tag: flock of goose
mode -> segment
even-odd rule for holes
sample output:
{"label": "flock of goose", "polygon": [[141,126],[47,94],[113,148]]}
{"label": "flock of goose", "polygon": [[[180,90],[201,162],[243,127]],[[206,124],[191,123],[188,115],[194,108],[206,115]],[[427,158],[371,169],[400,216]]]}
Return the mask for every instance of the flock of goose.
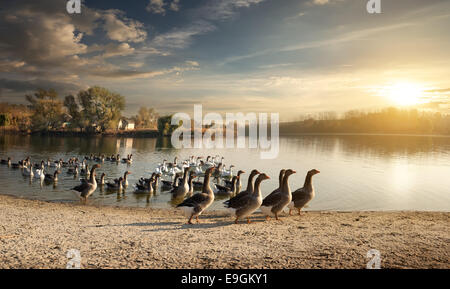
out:
{"label": "flock of goose", "polygon": [[[199,222],[198,218],[214,201],[216,195],[229,197],[224,204],[234,218],[236,223],[241,219],[246,219],[250,224],[250,215],[259,209],[267,218],[274,217],[278,220],[279,214],[288,207],[290,216],[293,210],[297,210],[299,215],[307,203],[313,199],[315,195],[311,177],[321,172],[315,169],[308,170],[303,187],[291,192],[289,184],[289,177],[297,172],[291,169],[281,169],[279,175],[279,186],[263,199],[261,192],[261,182],[271,178],[266,174],[260,172],[256,169],[252,170],[248,178],[246,189],[241,191],[243,170],[239,170],[235,176],[233,171],[234,166],[225,167],[223,157],[217,156],[208,156],[205,161],[202,157],[191,156],[190,158],[179,163],[177,157],[171,162],[164,161],[158,165],[148,178],[141,177],[134,186],[134,192],[151,194],[160,186],[162,191],[170,191],[172,198],[178,204],[177,208],[181,209],[188,218],[188,224],[192,224],[193,217]],[[86,156],[81,160],[75,157],[71,158],[67,161],[60,160],[54,161],[42,161],[38,164],[32,164],[30,156],[14,164],[10,158],[0,161],[0,163],[14,169],[21,169],[23,176],[39,179],[43,182],[52,183],[58,182],[58,176],[63,168],[67,168],[67,174],[73,174],[75,178],[79,175],[84,176],[80,180],[80,184],[72,188],[79,196],[83,202],[100,187],[106,186],[106,189],[120,192],[129,185],[127,177],[131,172],[127,170],[121,177],[106,182],[106,174],[102,173],[100,179],[96,179],[97,171],[104,162],[126,163],[129,167],[133,162],[132,153],[123,159],[118,154],[107,157],[103,155],[93,156],[95,155]],[[46,173],[44,171],[54,169],[54,173]],[[213,177],[217,183],[210,184]],[[202,192],[193,193],[198,190]]]}

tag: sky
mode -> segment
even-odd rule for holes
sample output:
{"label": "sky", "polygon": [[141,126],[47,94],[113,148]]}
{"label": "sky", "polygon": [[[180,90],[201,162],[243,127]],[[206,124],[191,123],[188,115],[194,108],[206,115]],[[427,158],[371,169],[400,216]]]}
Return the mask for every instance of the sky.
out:
{"label": "sky", "polygon": [[81,14],[69,14],[66,10],[66,0],[0,0],[0,102],[25,103],[24,95],[38,88],[56,89],[61,97],[95,85],[102,86],[126,96],[125,116],[135,114],[140,106],[154,107],[160,114],[180,112],[192,113],[194,104],[202,104],[204,112],[279,112],[281,120],[294,120],[303,115],[331,111],[339,113],[354,109],[372,110],[390,106],[413,107],[450,113],[450,0],[381,0],[382,14],[369,14],[366,9],[367,0],[138,0],[131,1],[82,0]]}

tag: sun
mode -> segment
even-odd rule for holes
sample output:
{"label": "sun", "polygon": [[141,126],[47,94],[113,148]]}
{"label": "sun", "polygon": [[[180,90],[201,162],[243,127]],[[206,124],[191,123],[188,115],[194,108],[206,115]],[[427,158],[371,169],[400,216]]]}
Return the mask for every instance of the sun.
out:
{"label": "sun", "polygon": [[424,88],[420,85],[416,83],[406,82],[398,82],[384,88],[385,94],[391,101],[400,106],[410,106],[419,104],[423,102],[424,94]]}

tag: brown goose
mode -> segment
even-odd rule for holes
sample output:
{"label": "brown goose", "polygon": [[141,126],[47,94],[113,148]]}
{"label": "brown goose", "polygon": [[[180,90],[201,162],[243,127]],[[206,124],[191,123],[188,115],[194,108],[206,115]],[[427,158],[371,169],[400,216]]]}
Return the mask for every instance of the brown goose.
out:
{"label": "brown goose", "polygon": [[232,186],[230,187],[225,186],[221,186],[217,184],[214,185],[214,193],[220,196],[227,196],[229,197],[235,195],[238,190],[238,181],[239,177],[235,176],[232,179]]}
{"label": "brown goose", "polygon": [[235,202],[239,202],[239,199],[245,196],[245,195],[253,193],[254,189],[254,187],[253,180],[255,176],[259,174],[259,171],[255,169],[253,170],[252,170],[248,179],[248,183],[247,188],[246,190],[239,193],[234,197],[224,202],[225,205],[228,206],[234,206],[233,203]]}
{"label": "brown goose", "polygon": [[263,201],[261,208],[262,212],[268,220],[270,216],[274,216],[278,221],[278,214],[291,202],[292,198],[291,190],[289,186],[288,180],[289,176],[297,172],[290,169],[288,169],[285,173],[283,180],[283,184],[280,191],[275,191],[266,197]]}
{"label": "brown goose", "polygon": [[284,176],[286,171],[287,170],[284,169],[280,170],[279,177],[279,187],[270,193],[272,194],[276,193],[280,191],[282,187]]}
{"label": "brown goose", "polygon": [[[125,171],[122,179],[122,185],[123,187],[127,187],[129,183],[128,184],[127,176],[132,173],[130,171],[126,171],[126,173]],[[119,182],[119,179],[114,179],[114,182],[117,183]]]}
{"label": "brown goose", "polygon": [[270,179],[270,177],[263,173],[256,178],[254,192],[250,194],[248,194],[241,198],[236,202],[228,206],[229,211],[236,217],[235,222],[237,224],[239,219],[247,217],[247,223],[251,223],[250,222],[249,216],[254,212],[260,207],[262,203],[262,199],[260,187],[261,182],[267,179]]}
{"label": "brown goose", "polygon": [[192,218],[195,216],[198,224],[198,216],[213,203],[214,199],[214,194],[209,184],[210,179],[211,175],[216,168],[213,167],[206,170],[204,179],[204,183],[203,188],[201,193],[194,194],[192,197],[188,198],[181,203],[177,207],[183,210],[184,214],[189,217],[188,224],[192,224]]}
{"label": "brown goose", "polygon": [[55,170],[54,174],[45,174],[45,176],[44,181],[49,182],[57,182],[58,180],[58,174],[62,173],[58,170]]}
{"label": "brown goose", "polygon": [[[237,176],[239,177],[238,180],[237,186],[238,184],[237,192],[241,192],[242,185],[241,180],[241,174],[243,174],[246,172],[242,170],[239,170],[237,174]],[[232,181],[228,180],[224,180],[225,185],[230,188],[233,188]]]}
{"label": "brown goose", "polygon": [[187,196],[190,197],[193,195],[194,190],[193,179],[197,177],[193,171],[190,171],[189,175],[189,179],[188,183],[189,187],[189,192],[188,190]]}
{"label": "brown goose", "polygon": [[95,170],[101,166],[99,164],[95,164],[92,168],[90,172],[90,177],[88,182],[85,182],[73,188],[73,190],[80,192],[80,198],[85,201],[86,201],[89,196],[95,191],[97,187],[97,183],[95,177],[96,175]]}
{"label": "brown goose", "polygon": [[187,167],[185,168],[184,169],[183,176],[181,184],[175,187],[171,192],[174,198],[180,198],[185,196],[189,191],[189,187],[187,174],[189,170],[189,168]]}
{"label": "brown goose", "polygon": [[291,215],[291,212],[295,207],[298,211],[299,216],[301,214],[301,210],[307,203],[313,199],[315,195],[314,188],[312,184],[312,177],[317,174],[321,172],[315,169],[312,169],[307,173],[303,187],[298,189],[292,193],[292,200],[289,204],[288,206],[289,210],[289,215]]}

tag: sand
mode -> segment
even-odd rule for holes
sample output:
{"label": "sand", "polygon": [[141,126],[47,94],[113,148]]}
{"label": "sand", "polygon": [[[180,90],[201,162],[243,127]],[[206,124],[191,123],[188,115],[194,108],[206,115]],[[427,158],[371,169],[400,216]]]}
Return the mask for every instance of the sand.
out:
{"label": "sand", "polygon": [[234,224],[225,212],[207,212],[200,218],[202,223],[188,226],[180,211],[168,209],[147,209],[104,207],[76,204],[64,204],[22,199],[0,195],[0,268],[65,268],[69,260],[66,255],[70,249],[80,250],[82,268],[365,268],[368,261],[367,251],[374,248],[380,252],[381,268],[450,268],[450,238],[449,229],[450,213],[426,212],[308,212],[301,216],[282,217],[280,221],[272,220],[266,222],[261,214],[254,214],[252,224]]}

